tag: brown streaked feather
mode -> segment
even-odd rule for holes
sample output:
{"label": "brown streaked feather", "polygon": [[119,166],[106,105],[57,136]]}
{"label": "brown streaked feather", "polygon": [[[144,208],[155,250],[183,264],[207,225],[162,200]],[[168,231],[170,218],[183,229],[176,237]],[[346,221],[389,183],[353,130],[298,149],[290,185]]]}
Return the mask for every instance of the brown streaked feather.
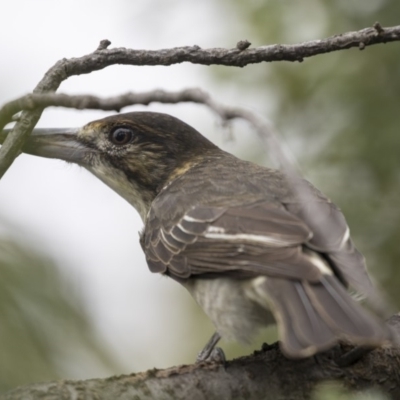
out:
{"label": "brown streaked feather", "polygon": [[150,257],[146,256],[146,260],[149,268],[151,272],[156,273],[165,273],[166,269],[167,269],[165,264],[161,261],[152,259]]}
{"label": "brown streaked feather", "polygon": [[283,348],[287,355],[294,357],[304,356],[314,353],[316,348],[321,350],[328,348],[335,342],[336,334],[321,317],[313,305],[300,281],[292,281],[276,278],[267,278],[258,288],[259,292],[263,290],[267,293],[273,303],[273,309],[275,313],[278,324],[278,328],[283,337]]}
{"label": "brown streaked feather", "polygon": [[[275,172],[266,177],[266,170],[261,171],[256,167],[251,170],[253,175],[243,176],[233,182],[225,181],[226,168],[214,176],[210,176],[207,182],[191,179],[190,175],[196,172],[191,170],[168,188],[168,193],[162,194],[154,202],[146,224],[145,236],[142,242],[147,257],[165,261],[164,273],[182,282],[198,279],[228,278],[257,280],[263,278],[267,283],[263,286],[264,296],[269,298],[281,330],[284,352],[293,357],[306,356],[329,347],[340,337],[349,337],[361,343],[381,343],[390,338],[390,333],[357,304],[346,291],[341,282],[346,283],[361,291],[369,287],[370,283],[362,256],[357,252],[348,236],[348,227],[342,214],[330,201],[313,188],[316,197],[303,207],[283,189],[282,176]],[[310,218],[315,204],[321,205],[316,223]],[[152,260],[152,269],[161,269]],[[157,240],[165,245],[160,248]],[[343,319],[335,323],[331,322],[337,319]],[[147,233],[153,238],[148,240]]]}
{"label": "brown streaked feather", "polygon": [[376,301],[376,291],[368,275],[364,256],[356,249],[351,239],[348,239],[344,246],[338,251],[332,251],[328,254],[328,258],[332,261],[333,265],[338,269],[344,278],[354,289],[370,298],[372,301]]}
{"label": "brown streaked feather", "polygon": [[185,248],[187,244],[174,238],[170,234],[166,234],[163,229],[160,229],[159,232],[160,236],[164,242],[166,246],[170,249],[170,251],[174,253],[174,254],[178,254],[180,252]]}
{"label": "brown streaked feather", "polygon": [[278,252],[266,252],[262,255],[254,256],[244,253],[238,253],[235,247],[231,245],[231,252],[214,253],[213,251],[205,252],[206,245],[203,241],[203,249],[193,254],[188,247],[186,254],[190,268],[196,267],[197,274],[201,273],[201,266],[209,272],[214,272],[216,277],[226,274],[229,277],[229,272],[239,270],[247,272],[254,276],[262,275],[280,277],[284,277],[292,279],[306,279],[312,282],[318,281],[321,276],[321,272],[311,264],[298,247],[282,249]]}
{"label": "brown streaked feather", "polygon": [[169,269],[171,269],[174,271],[174,275],[180,279],[187,278],[191,275],[191,271],[189,267],[188,268],[188,263],[187,258],[183,255],[179,255],[174,257],[171,261],[169,265]]}
{"label": "brown streaked feather", "polygon": [[202,222],[195,220],[194,221],[190,220],[186,220],[187,216],[186,214],[185,217],[180,221],[179,225],[180,229],[187,233],[197,235],[202,235],[206,230],[209,225],[206,221],[202,221]]}
{"label": "brown streaked feather", "polygon": [[[344,243],[343,239],[345,238],[348,227],[344,217],[340,210],[331,202],[326,202],[311,200],[305,204],[294,203],[285,205],[288,210],[306,223],[309,228],[313,233],[313,236],[309,242],[309,247],[317,251],[324,252],[328,252],[340,249]],[[329,225],[329,230],[325,229]]]}
{"label": "brown streaked feather", "polygon": [[312,236],[311,230],[299,219],[295,217],[284,209],[268,203],[263,203],[242,207],[237,207],[231,208],[224,213],[221,217],[214,221],[214,225],[224,228],[227,234],[232,233],[236,233],[257,234],[266,236],[270,235],[278,238],[282,237],[287,246],[290,242],[297,243],[307,242]]}
{"label": "brown streaked feather", "polygon": [[157,244],[158,245],[153,246],[153,254],[161,261],[166,265],[168,265],[169,264],[171,260],[175,255],[169,248],[165,243],[163,240],[159,240]]}
{"label": "brown streaked feather", "polygon": [[322,202],[323,201],[310,200],[307,204],[291,203],[285,205],[287,209],[306,223],[313,233],[313,236],[307,244],[307,246],[319,252],[326,254],[331,261],[333,266],[344,280],[359,292],[369,296],[374,296],[374,289],[368,274],[364,258],[355,248],[349,236],[349,229],[342,213],[334,204],[328,201]]}
{"label": "brown streaked feather", "polygon": [[329,347],[334,343],[336,336],[334,332],[329,327],[326,322],[319,314],[316,310],[304,288],[303,282],[296,281],[298,282],[288,282],[294,286],[293,294],[294,292],[293,301],[302,305],[301,307],[293,306],[293,316],[295,319],[296,330],[298,331],[301,342],[308,347],[313,345],[320,349]]}
{"label": "brown streaked feather", "polygon": [[350,339],[360,344],[371,345],[377,345],[391,339],[391,332],[351,298],[334,276],[322,276],[320,283],[312,284],[305,281],[294,281],[276,278],[268,278],[258,287],[259,294],[264,288],[265,294],[273,304],[273,308],[282,338],[282,346],[285,353],[292,357],[306,356],[331,347],[340,338]]}
{"label": "brown streaked feather", "polygon": [[179,225],[175,225],[170,232],[170,236],[176,240],[186,244],[190,244],[196,242],[197,238],[196,234],[193,234],[185,232]]}
{"label": "brown streaked feather", "polygon": [[[226,209],[200,206],[194,207],[180,218],[168,231],[162,226],[153,227],[150,240],[145,240],[145,253],[149,252],[165,263],[169,275],[178,277],[213,273],[217,277],[230,271],[244,271],[247,275],[264,275],[285,277],[293,279],[307,279],[311,281],[318,281],[322,272],[313,265],[302,251],[302,245],[308,241],[311,236],[310,230],[298,219],[285,210],[267,203],[259,203],[243,207],[237,207]],[[228,235],[243,235],[236,240],[224,240],[224,233],[218,240],[218,233],[211,239],[207,237],[207,232],[214,230],[222,231]],[[152,219],[150,223],[157,223],[157,219]],[[267,243],[262,242],[265,237]],[[188,270],[184,271],[184,265]]]}
{"label": "brown streaked feather", "polygon": [[222,207],[209,207],[201,206],[202,205],[194,207],[186,213],[186,217],[187,216],[200,222],[212,222],[214,221],[222,215],[226,210],[226,208]]}
{"label": "brown streaked feather", "polygon": [[385,326],[381,324],[366,310],[353,300],[343,287],[334,277],[324,276],[318,285],[306,283],[304,285],[305,289],[318,312],[335,332],[342,334],[351,338],[357,338],[358,342],[363,342],[371,344],[377,344],[391,337]]}

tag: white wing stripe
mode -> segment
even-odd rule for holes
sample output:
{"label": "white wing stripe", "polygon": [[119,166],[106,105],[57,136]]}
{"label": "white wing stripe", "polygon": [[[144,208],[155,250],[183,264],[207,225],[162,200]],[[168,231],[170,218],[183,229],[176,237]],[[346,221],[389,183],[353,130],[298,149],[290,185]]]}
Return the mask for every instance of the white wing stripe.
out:
{"label": "white wing stripe", "polygon": [[323,275],[333,275],[333,273],[327,262],[320,257],[320,256],[313,252],[309,251],[306,252],[306,253],[309,260],[314,266],[318,268]]}
{"label": "white wing stripe", "polygon": [[339,246],[339,249],[342,249],[347,242],[350,236],[350,231],[348,226],[343,237]]}
{"label": "white wing stripe", "polygon": [[182,218],[188,222],[203,223],[205,222],[203,220],[194,218],[187,215],[186,215]]}
{"label": "white wing stripe", "polygon": [[266,244],[279,247],[286,247],[292,244],[285,240],[281,240],[275,237],[257,235],[253,234],[225,234],[223,229],[216,231],[215,229],[211,230],[209,229],[205,232],[204,237],[212,239],[220,240],[237,241],[248,241]]}
{"label": "white wing stripe", "polygon": [[221,227],[215,226],[209,226],[206,231],[206,233],[225,234],[225,229]]}

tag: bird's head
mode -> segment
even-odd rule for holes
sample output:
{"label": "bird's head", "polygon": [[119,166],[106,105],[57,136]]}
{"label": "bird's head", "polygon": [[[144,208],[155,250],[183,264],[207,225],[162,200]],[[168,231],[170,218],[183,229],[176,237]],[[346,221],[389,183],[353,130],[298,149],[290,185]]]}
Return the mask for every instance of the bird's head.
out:
{"label": "bird's head", "polygon": [[[183,173],[206,154],[218,148],[214,145],[193,128],[176,118],[165,114],[148,112],[132,112],[112,116],[91,122],[81,128],[75,129],[35,129],[22,150],[26,153],[51,158],[55,158],[78,164],[86,168],[123,197],[136,208],[144,220],[151,203],[160,190],[173,179]],[[6,130],[1,136],[4,140]]]}

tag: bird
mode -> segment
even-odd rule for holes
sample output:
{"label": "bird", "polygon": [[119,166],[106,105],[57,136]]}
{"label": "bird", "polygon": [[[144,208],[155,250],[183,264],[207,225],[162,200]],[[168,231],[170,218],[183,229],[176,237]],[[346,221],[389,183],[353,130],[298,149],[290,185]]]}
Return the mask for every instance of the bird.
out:
{"label": "bird", "polygon": [[[144,226],[140,234],[140,242],[150,271],[169,277],[185,287],[215,326],[215,333],[197,357],[197,362],[211,359],[217,350],[216,345],[221,338],[248,343],[260,329],[276,322],[282,351],[287,358],[305,358],[329,349],[342,340],[365,346],[379,346],[392,340],[392,333],[382,320],[355,300],[350,291],[368,292],[372,285],[366,267],[365,259],[353,244],[345,218],[339,208],[309,182],[302,180],[312,194],[306,199],[297,197],[284,172],[242,160],[222,150],[188,124],[170,115],[152,112],[131,112],[113,115],[91,122],[80,128],[35,129],[23,148],[23,152],[41,157],[54,158],[77,164],[88,170],[131,204],[141,216]],[[310,223],[304,212],[312,213],[317,205],[320,214],[317,223]]]}

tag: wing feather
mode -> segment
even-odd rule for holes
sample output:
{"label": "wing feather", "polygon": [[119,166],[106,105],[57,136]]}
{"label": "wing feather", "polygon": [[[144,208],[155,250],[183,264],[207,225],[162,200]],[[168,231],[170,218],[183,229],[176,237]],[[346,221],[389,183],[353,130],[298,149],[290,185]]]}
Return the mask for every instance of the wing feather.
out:
{"label": "wing feather", "polygon": [[285,207],[268,203],[257,204],[226,208],[198,206],[181,215],[174,221],[150,216],[141,242],[151,271],[165,273],[178,280],[185,280],[192,277],[206,278],[217,277],[251,278],[257,295],[255,301],[271,305],[281,333],[283,350],[291,357],[307,356],[328,348],[340,337],[349,337],[362,344],[379,344],[391,337],[391,333],[376,319],[353,300],[341,282],[342,278],[357,289],[369,287],[369,282],[363,257],[354,247],[350,239],[347,226],[341,213],[330,202],[321,207],[324,213],[316,218],[325,228],[313,222],[307,223],[305,212],[291,205]]}
{"label": "wing feather", "polygon": [[349,228],[341,211],[332,203],[328,201],[311,201],[307,203],[295,203],[285,204],[287,209],[306,223],[313,233],[313,236],[307,244],[308,247],[322,253],[326,254],[341,277],[356,290],[372,299],[376,299],[375,289],[369,277],[364,258],[357,250],[354,246],[349,233]]}
{"label": "wing feather", "polygon": [[156,217],[150,218],[144,241],[144,249],[148,259],[152,262],[152,270],[160,271],[160,266],[154,262],[158,260],[166,265],[163,272],[179,278],[211,273],[216,275],[243,272],[248,276],[267,275],[316,281],[320,278],[321,272],[309,259],[302,247],[312,236],[310,229],[299,219],[283,208],[266,203],[257,204],[241,207],[223,208],[198,206],[191,209],[172,224],[165,228]]}

